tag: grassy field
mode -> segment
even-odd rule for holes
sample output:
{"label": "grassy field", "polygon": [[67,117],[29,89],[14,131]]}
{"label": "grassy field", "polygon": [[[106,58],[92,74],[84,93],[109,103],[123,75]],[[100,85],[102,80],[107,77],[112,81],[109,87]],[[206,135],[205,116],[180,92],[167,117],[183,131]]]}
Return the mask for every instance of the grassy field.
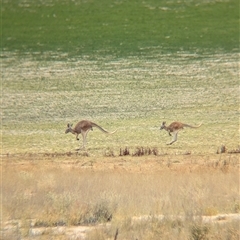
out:
{"label": "grassy field", "polygon": [[[217,216],[221,214],[239,214],[240,205],[239,192],[239,63],[239,2],[235,0],[207,1],[190,0],[184,1],[108,1],[65,1],[61,0],[27,1],[2,0],[1,66],[2,70],[1,93],[2,110],[1,114],[2,188],[2,225],[1,234],[4,239],[73,239],[113,239],[117,228],[119,232],[117,240],[130,239],[148,240],[153,239],[239,239],[239,222],[223,217],[213,224],[206,224],[203,217]],[[64,134],[68,122],[74,124],[83,119],[88,119],[111,131],[118,131],[109,137],[96,129],[88,134],[87,151],[74,151],[83,143],[70,134]],[[185,129],[179,133],[178,141],[171,146],[166,145],[171,139],[167,132],[158,130],[162,122],[180,121],[192,125],[203,124],[199,129]],[[91,230],[82,236],[68,233],[73,226],[77,227],[88,226]],[[56,235],[56,228],[66,227],[62,233]],[[222,146],[226,147],[226,153],[217,154]],[[158,216],[164,216],[164,220],[159,220]]]}
{"label": "grassy field", "polygon": [[[121,59],[117,61],[101,61],[93,62],[84,60],[75,62],[50,62],[34,61],[28,58],[17,60],[13,58],[4,61],[3,84],[3,154],[34,152],[63,152],[74,151],[82,141],[77,142],[74,136],[64,134],[68,121],[75,124],[82,119],[90,119],[110,131],[118,129],[117,133],[107,137],[97,129],[89,133],[88,138],[89,154],[102,155],[102,149],[110,148],[117,154],[120,148],[128,147],[133,148],[138,146],[151,147],[158,147],[163,152],[175,153],[189,151],[193,153],[215,153],[220,146],[224,145],[230,150],[238,148],[239,137],[238,132],[239,105],[238,88],[238,54],[222,54],[206,57],[200,60],[194,55],[187,55],[182,53],[176,56],[161,56],[157,59],[149,60],[134,58]],[[165,131],[158,130],[163,120],[169,123],[176,120],[195,125],[203,123],[202,127],[198,129],[186,129],[179,134],[179,141],[171,147],[166,145],[171,139]]]}
{"label": "grassy field", "polygon": [[[1,45],[4,51],[14,51],[21,55],[30,52],[36,58],[59,58],[66,59],[83,55],[92,58],[110,55],[116,57],[136,56],[149,55],[149,51],[154,53],[156,49],[166,53],[173,53],[179,51],[209,52],[222,51],[237,51],[239,46],[239,21],[239,4],[238,0],[204,1],[199,0],[171,1],[165,0],[161,1],[153,0],[143,1],[135,0],[130,2],[122,0],[83,1],[49,0],[44,1],[14,0],[2,0],[2,32]],[[45,56],[46,52],[52,53]]]}

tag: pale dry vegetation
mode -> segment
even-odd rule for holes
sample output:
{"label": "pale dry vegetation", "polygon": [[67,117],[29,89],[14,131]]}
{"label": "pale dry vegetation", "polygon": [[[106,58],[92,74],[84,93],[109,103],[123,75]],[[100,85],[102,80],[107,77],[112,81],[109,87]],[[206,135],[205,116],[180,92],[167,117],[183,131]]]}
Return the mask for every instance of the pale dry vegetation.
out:
{"label": "pale dry vegetation", "polygon": [[[96,239],[112,239],[118,229],[118,239],[176,239],[208,239],[193,236],[196,235],[221,239],[238,239],[239,235],[238,225],[240,221],[224,217],[213,224],[204,222],[202,216],[215,216],[219,214],[238,214],[240,209],[239,188],[239,164],[237,155],[222,155],[214,155],[209,158],[205,156],[194,156],[184,155],[174,156],[145,156],[133,158],[129,156],[115,157],[104,157],[100,159],[88,157],[81,157],[77,155],[56,157],[52,156],[45,157],[37,155],[27,156],[22,155],[22,160],[17,157],[7,157],[3,163],[3,233],[6,238],[17,237],[23,239],[28,239],[30,232],[37,240],[37,229],[45,229],[40,232],[40,236],[53,236],[57,239],[61,236],[71,239],[66,229],[72,226],[87,226],[91,228],[82,235],[79,234],[77,239]],[[65,228],[65,232],[57,233],[49,229],[60,229]]]}

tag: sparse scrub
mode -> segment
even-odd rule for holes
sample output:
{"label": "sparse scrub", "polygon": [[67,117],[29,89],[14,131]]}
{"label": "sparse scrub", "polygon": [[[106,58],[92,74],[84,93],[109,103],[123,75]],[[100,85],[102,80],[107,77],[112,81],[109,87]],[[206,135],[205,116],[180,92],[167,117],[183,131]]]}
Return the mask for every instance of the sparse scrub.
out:
{"label": "sparse scrub", "polygon": [[105,150],[103,155],[106,157],[115,157],[114,151],[112,149],[108,148],[106,149]]}
{"label": "sparse scrub", "polygon": [[223,145],[217,150],[217,154],[226,153],[227,150],[225,145]]}
{"label": "sparse scrub", "polygon": [[130,155],[130,152],[128,148],[126,146],[124,149],[120,148],[120,151],[119,156],[126,156]]}
{"label": "sparse scrub", "polygon": [[240,213],[240,200],[236,201],[234,201],[233,206],[233,212],[236,213]]}
{"label": "sparse scrub", "polygon": [[158,155],[158,151],[157,148],[153,148],[153,149],[150,148],[138,147],[132,155],[133,156],[140,156],[149,155],[153,155],[157,156]]}
{"label": "sparse scrub", "polygon": [[[109,203],[105,201],[97,200],[96,199],[96,203],[92,203],[87,204],[79,200],[75,200],[71,199],[71,201],[66,199],[61,199],[61,195],[57,195],[50,205],[45,203],[42,212],[38,217],[32,227],[46,227],[69,226],[92,225],[103,223],[110,222],[115,212],[115,208],[111,205],[114,203]],[[78,196],[74,196],[75,199]]]}
{"label": "sparse scrub", "polygon": [[216,169],[220,169],[224,172],[227,172],[229,168],[236,168],[234,167],[239,166],[239,160],[238,156],[234,155],[229,155],[221,156],[220,154],[220,157],[216,157],[214,158],[210,161],[206,162],[206,165],[210,167],[212,167]]}
{"label": "sparse scrub", "polygon": [[240,146],[238,146],[238,148],[231,150],[228,151],[228,153],[233,154],[239,154],[240,152]]}
{"label": "sparse scrub", "polygon": [[[21,161],[14,163],[8,158],[8,162],[4,162],[3,173],[3,221],[14,219],[19,222],[28,221],[32,219],[25,229],[79,226],[87,225],[93,227],[103,224],[111,223],[108,227],[104,225],[101,229],[96,228],[94,233],[89,233],[92,239],[97,235],[113,238],[117,227],[119,231],[118,239],[128,238],[134,236],[140,239],[156,239],[160,237],[164,239],[175,239],[179,237],[185,240],[190,235],[189,224],[196,220],[200,221],[202,215],[213,215],[219,213],[235,213],[238,209],[238,175],[236,169],[230,167],[229,172],[225,173],[218,168],[210,168],[204,165],[192,164],[193,169],[189,172],[188,167],[183,168],[177,163],[181,168],[174,168],[174,162],[169,169],[163,163],[159,164],[155,156],[147,155],[145,160],[141,158],[134,158],[123,163],[117,156],[112,159],[114,165],[123,167],[115,172],[114,168],[108,166],[111,162],[109,157],[105,157],[104,169],[96,171],[97,164],[103,165],[102,159],[93,161],[91,166],[82,165],[87,160],[69,161],[68,156],[62,156],[62,160],[50,161],[50,158],[32,161]],[[131,219],[135,216],[149,215],[153,216],[147,220],[147,224],[142,221],[134,223]],[[209,236],[221,234],[222,229],[211,229]],[[141,174],[136,172],[138,165],[142,170],[146,167],[146,171]],[[155,165],[151,161],[144,165],[145,161],[150,158],[154,159]],[[159,214],[165,216],[164,222],[158,218]],[[22,229],[18,231],[27,234],[28,231]],[[238,234],[234,227],[231,234]]]}
{"label": "sparse scrub", "polygon": [[[128,239],[151,240],[160,240],[158,239],[167,240],[183,239],[194,240],[204,240],[213,239],[226,240],[224,239],[238,240],[240,236],[239,227],[239,222],[226,223],[224,226],[220,224],[212,225],[205,225],[198,222],[193,222],[178,220],[166,220],[160,221],[153,217],[152,219],[134,224],[130,224],[126,219],[126,223],[118,223],[119,229],[118,233],[119,239]],[[86,240],[99,240],[98,236],[103,236],[107,239],[113,239],[114,235],[115,225],[114,226],[96,229],[88,234]]]}
{"label": "sparse scrub", "polygon": [[112,220],[113,214],[114,209],[110,209],[107,202],[101,202],[99,203],[98,203],[94,206],[88,210],[87,214],[84,215],[82,221],[80,221],[80,224],[97,224],[102,223],[109,222]]}
{"label": "sparse scrub", "polygon": [[131,151],[129,147],[125,147],[124,149],[120,148],[119,155],[120,156],[126,156],[130,155],[133,156],[144,156],[153,155],[157,156],[158,154],[158,149],[156,148],[152,148],[152,149],[149,147],[138,147]]}
{"label": "sparse scrub", "polygon": [[190,238],[192,240],[206,240],[208,239],[209,227],[205,225],[199,225],[195,224],[191,226],[190,233],[191,233]]}

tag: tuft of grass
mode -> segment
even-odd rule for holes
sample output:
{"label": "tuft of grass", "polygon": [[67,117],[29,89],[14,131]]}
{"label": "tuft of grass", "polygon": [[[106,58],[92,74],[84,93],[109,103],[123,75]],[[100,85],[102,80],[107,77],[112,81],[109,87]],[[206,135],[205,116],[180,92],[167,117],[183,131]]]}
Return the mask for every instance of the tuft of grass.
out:
{"label": "tuft of grass", "polygon": [[213,216],[218,214],[218,210],[214,207],[206,207],[208,208],[204,209],[203,215],[208,216]]}
{"label": "tuft of grass", "polygon": [[127,155],[136,156],[144,156],[153,155],[157,156],[158,154],[158,149],[156,148],[152,148],[152,149],[149,147],[138,147],[131,153],[130,149],[129,147],[122,148],[120,148],[119,155],[120,156],[129,156]]}
{"label": "tuft of grass", "polygon": [[190,233],[191,231],[190,239],[193,240],[207,240],[208,238],[207,236],[209,232],[209,228],[208,226],[194,225],[191,228]]}

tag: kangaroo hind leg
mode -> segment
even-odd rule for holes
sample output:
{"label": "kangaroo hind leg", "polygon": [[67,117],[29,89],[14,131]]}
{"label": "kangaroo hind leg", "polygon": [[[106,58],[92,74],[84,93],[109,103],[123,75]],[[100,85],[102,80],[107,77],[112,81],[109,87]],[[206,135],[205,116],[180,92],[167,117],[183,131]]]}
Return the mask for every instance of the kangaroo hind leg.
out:
{"label": "kangaroo hind leg", "polygon": [[171,142],[166,145],[170,145],[177,141],[177,138],[178,132],[176,132],[175,131],[174,136]]}
{"label": "kangaroo hind leg", "polygon": [[87,143],[87,135],[90,129],[89,129],[86,131],[82,132],[83,140],[83,148],[85,151],[85,147]]}
{"label": "kangaroo hind leg", "polygon": [[[81,133],[83,140],[82,144],[82,148],[80,147],[77,149],[75,150],[78,151],[82,149],[85,149],[86,139],[87,132],[83,131],[81,131]],[[77,138],[77,140],[79,140],[78,135],[76,136]]]}

